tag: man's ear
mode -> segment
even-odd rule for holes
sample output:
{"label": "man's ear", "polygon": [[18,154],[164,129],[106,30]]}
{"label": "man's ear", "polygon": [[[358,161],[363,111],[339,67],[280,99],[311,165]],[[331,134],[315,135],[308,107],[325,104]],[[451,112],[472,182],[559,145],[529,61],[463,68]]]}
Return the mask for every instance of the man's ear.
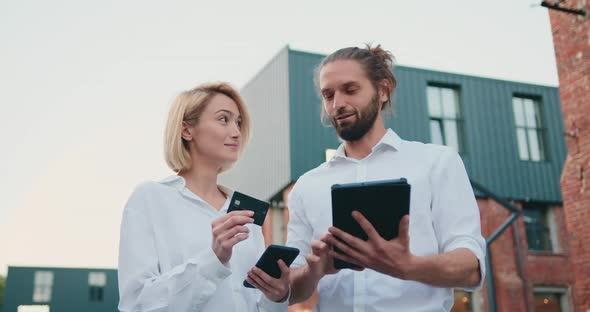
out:
{"label": "man's ear", "polygon": [[390,82],[388,80],[384,79],[379,83],[379,100],[381,104],[385,103],[390,100],[389,95],[390,97],[390,91],[392,87]]}
{"label": "man's ear", "polygon": [[184,121],[182,123],[182,130],[181,134],[182,138],[186,141],[191,141],[193,137],[191,132],[190,131],[191,126]]}

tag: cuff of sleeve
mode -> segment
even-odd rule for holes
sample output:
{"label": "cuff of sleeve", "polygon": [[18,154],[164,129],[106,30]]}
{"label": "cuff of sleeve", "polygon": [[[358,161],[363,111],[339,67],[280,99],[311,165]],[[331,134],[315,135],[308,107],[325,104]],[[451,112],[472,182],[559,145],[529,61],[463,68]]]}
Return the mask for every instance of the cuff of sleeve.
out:
{"label": "cuff of sleeve", "polygon": [[482,286],[484,282],[486,275],[485,249],[485,247],[482,248],[478,242],[471,238],[462,238],[464,239],[457,240],[446,246],[445,251],[449,251],[461,248],[465,248],[472,252],[476,257],[479,263],[480,276],[481,276],[479,284],[473,287],[465,287],[460,289],[471,292],[479,290]]}
{"label": "cuff of sleeve", "polygon": [[291,289],[289,286],[289,291],[286,297],[283,301],[280,302],[276,302],[272,301],[265,296],[261,295],[260,305],[259,307],[261,312],[282,311],[287,311],[291,294]]}
{"label": "cuff of sleeve", "polygon": [[225,264],[221,263],[215,254],[212,249],[208,248],[202,255],[200,259],[199,267],[199,271],[200,275],[209,280],[217,284],[232,274],[230,263]]}

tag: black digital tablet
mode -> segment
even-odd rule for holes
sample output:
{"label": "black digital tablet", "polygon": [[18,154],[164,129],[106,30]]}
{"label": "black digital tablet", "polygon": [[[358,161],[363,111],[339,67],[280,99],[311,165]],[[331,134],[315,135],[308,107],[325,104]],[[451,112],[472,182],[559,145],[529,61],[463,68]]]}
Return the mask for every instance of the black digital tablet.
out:
{"label": "black digital tablet", "polygon": [[[332,207],[332,220],[334,226],[348,233],[364,240],[368,239],[367,235],[357,222],[352,216],[352,212],[356,210],[362,213],[371,223],[383,239],[390,240],[398,236],[399,224],[403,216],[409,213],[411,186],[404,177],[400,179],[342,184],[336,184],[331,187]],[[358,268],[358,266],[338,259],[334,259],[334,265],[336,269],[351,268]],[[340,251],[336,247],[334,251]]]}
{"label": "black digital tablet", "polygon": [[[260,268],[265,272],[272,277],[277,278],[281,278],[281,272],[280,267],[277,260],[282,259],[288,267],[289,267],[299,254],[299,249],[291,247],[279,245],[274,245],[270,244],[267,248],[256,263],[256,267]],[[243,284],[246,287],[253,288],[255,287],[245,280],[244,279]]]}

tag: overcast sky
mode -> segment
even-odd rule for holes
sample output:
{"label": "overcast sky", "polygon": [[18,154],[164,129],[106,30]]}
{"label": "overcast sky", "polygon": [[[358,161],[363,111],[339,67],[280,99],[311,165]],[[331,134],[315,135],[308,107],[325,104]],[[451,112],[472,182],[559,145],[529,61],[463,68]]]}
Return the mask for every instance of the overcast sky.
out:
{"label": "overcast sky", "polygon": [[134,186],[145,180],[156,180],[171,174],[165,165],[162,154],[162,130],[169,103],[178,92],[209,80],[226,80],[240,88],[252,77],[285,45],[304,51],[328,53],[342,47],[375,42],[392,51],[401,65],[554,86],[558,85],[555,59],[547,10],[539,6],[541,0],[357,1],[85,1],[75,0],[33,1],[0,1],[0,274],[5,274],[8,265],[98,267],[116,267],[119,227],[123,207]]}

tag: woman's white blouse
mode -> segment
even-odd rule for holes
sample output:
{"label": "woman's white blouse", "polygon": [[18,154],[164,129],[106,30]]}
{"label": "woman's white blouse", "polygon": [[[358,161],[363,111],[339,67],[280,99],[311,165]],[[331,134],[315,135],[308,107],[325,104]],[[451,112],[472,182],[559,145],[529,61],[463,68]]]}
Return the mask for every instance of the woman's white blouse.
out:
{"label": "woman's white blouse", "polygon": [[211,222],[226,213],[233,192],[225,188],[221,190],[229,196],[221,210],[217,210],[186,188],[184,177],[172,176],[159,182],[147,182],[139,185],[129,199],[123,213],[120,236],[118,276],[120,298],[119,307],[120,311],[277,311],[287,311],[287,303],[275,303],[267,299],[259,290],[244,287],[242,283],[249,269],[253,267],[264,250],[264,243],[261,226],[251,224],[247,225],[250,230],[249,238],[234,246],[231,260],[224,266],[212,251]]}

